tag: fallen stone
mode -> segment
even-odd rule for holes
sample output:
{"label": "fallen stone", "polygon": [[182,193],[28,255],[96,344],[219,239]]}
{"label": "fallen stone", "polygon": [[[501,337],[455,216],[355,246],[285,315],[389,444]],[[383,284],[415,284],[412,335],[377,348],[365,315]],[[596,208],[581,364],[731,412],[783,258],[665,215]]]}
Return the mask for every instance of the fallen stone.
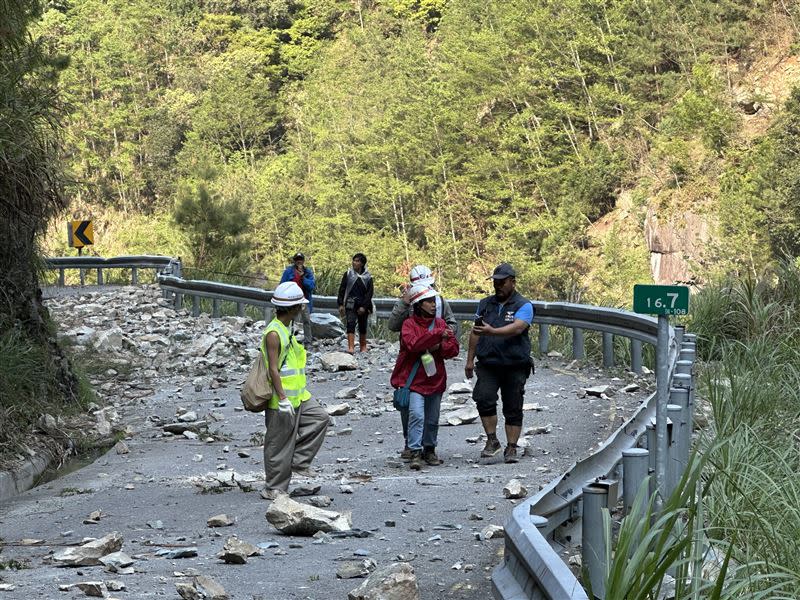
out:
{"label": "fallen stone", "polygon": [[100,538],[89,542],[81,546],[68,548],[54,555],[53,560],[56,565],[60,567],[71,567],[101,565],[100,558],[117,551],[122,547],[123,541],[122,537],[117,531]]}
{"label": "fallen stone", "polygon": [[324,369],[334,372],[337,371],[354,370],[358,370],[358,364],[354,356],[344,352],[335,351],[323,354],[320,356],[320,360]]}
{"label": "fallen stone", "polygon": [[311,326],[311,331],[314,338],[319,339],[335,339],[345,334],[345,329],[341,321],[333,315],[325,313],[317,313],[315,312],[310,314]]}
{"label": "fallen stone", "polygon": [[448,390],[448,394],[471,394],[473,390],[470,384],[466,382],[455,382],[449,386]]}
{"label": "fallen stone", "polygon": [[103,583],[96,581],[90,581],[88,582],[78,582],[70,586],[80,589],[86,596],[95,597],[104,597],[103,588]]}
{"label": "fallen stone", "polygon": [[413,567],[407,562],[397,562],[375,570],[359,587],[348,593],[348,600],[419,600],[419,589]]}
{"label": "fallen stone", "polygon": [[637,383],[633,383],[626,385],[623,389],[624,392],[628,393],[632,393],[637,391],[641,388],[640,387]]}
{"label": "fallen stone", "polygon": [[190,558],[198,556],[198,552],[197,547],[185,547],[187,548],[167,549],[162,549],[156,552],[156,556],[170,560],[186,558]]}
{"label": "fallen stone", "polygon": [[546,424],[548,425],[530,427],[525,431],[525,435],[535,435],[546,434],[551,433],[553,428],[552,424]]}
{"label": "fallen stone", "polygon": [[340,579],[365,578],[378,566],[374,560],[368,558],[360,561],[352,561],[345,563],[337,569],[336,576]]}
{"label": "fallen stone", "polygon": [[329,416],[341,416],[346,414],[350,411],[351,407],[348,403],[342,403],[338,404],[329,406],[325,409]]}
{"label": "fallen stone", "polygon": [[321,485],[299,485],[293,489],[289,493],[290,497],[297,497],[314,496],[321,490]]}
{"label": "fallen stone", "polygon": [[176,583],[176,588],[179,595],[185,600],[229,600],[229,596],[226,592],[223,587],[210,577],[200,575],[194,577],[192,583]]}
{"label": "fallen stone", "polygon": [[248,557],[262,554],[262,550],[257,547],[234,536],[230,536],[225,543],[222,552],[218,555],[225,563],[232,564],[245,564]]}
{"label": "fallen stone", "polygon": [[523,498],[527,496],[527,490],[518,479],[512,479],[504,486],[503,491],[504,496],[509,499],[518,499]]}
{"label": "fallen stone", "polygon": [[172,423],[162,426],[163,431],[177,435],[181,435],[187,431],[194,431],[203,428],[208,424],[204,421],[195,421],[191,423]]}
{"label": "fallen stone", "polygon": [[12,584],[0,583],[0,592],[7,592],[14,591],[16,587]]}
{"label": "fallen stone", "polygon": [[115,444],[114,449],[118,455],[127,454],[130,452],[129,448],[125,442],[121,440]]}
{"label": "fallen stone", "polygon": [[329,506],[333,503],[333,498],[326,496],[315,496],[308,498],[307,502],[313,506],[319,508],[325,508]]}
{"label": "fallen stone", "polygon": [[100,564],[104,565],[109,572],[116,573],[134,564],[134,560],[125,553],[121,551],[117,551],[109,554],[99,559]]}
{"label": "fallen stone", "polygon": [[198,421],[197,415],[195,411],[188,411],[177,417],[179,422],[186,423],[192,423]]}
{"label": "fallen stone", "polygon": [[234,520],[224,513],[219,515],[213,516],[207,519],[207,526],[212,528],[221,527],[226,527],[234,525]]}
{"label": "fallen stone", "polygon": [[296,535],[311,536],[318,531],[328,532],[341,531],[350,531],[352,524],[350,512],[339,513],[296,502],[287,495],[281,494],[273,501],[266,514],[266,520],[282,533],[289,535]]}
{"label": "fallen stone", "polygon": [[600,385],[589,387],[584,389],[587,395],[598,397],[601,397],[602,395],[611,396],[614,392],[613,388],[609,385]]}
{"label": "fallen stone", "polygon": [[339,390],[335,395],[336,399],[356,399],[363,386],[359,384],[359,385],[345,387]]}
{"label": "fallen stone", "polygon": [[450,425],[455,426],[473,423],[480,416],[476,408],[470,406],[448,413],[444,416],[446,423]]}
{"label": "fallen stone", "polygon": [[106,580],[105,585],[107,590],[115,592],[120,591],[124,591],[127,589],[125,583],[117,580]]}
{"label": "fallen stone", "polygon": [[37,421],[37,429],[45,433],[51,433],[57,430],[57,421],[52,415],[48,414],[42,414]]}
{"label": "fallen stone", "polygon": [[489,525],[482,529],[480,535],[482,539],[490,539],[503,538],[505,535],[504,527],[497,525]]}

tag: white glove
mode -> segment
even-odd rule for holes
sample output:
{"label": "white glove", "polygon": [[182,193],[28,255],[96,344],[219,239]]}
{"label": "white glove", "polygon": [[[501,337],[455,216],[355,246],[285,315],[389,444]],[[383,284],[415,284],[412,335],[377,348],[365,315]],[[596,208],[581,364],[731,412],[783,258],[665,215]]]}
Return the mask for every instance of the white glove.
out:
{"label": "white glove", "polygon": [[278,407],[278,412],[283,413],[293,418],[295,415],[295,409],[291,403],[287,398],[283,400],[279,400]]}

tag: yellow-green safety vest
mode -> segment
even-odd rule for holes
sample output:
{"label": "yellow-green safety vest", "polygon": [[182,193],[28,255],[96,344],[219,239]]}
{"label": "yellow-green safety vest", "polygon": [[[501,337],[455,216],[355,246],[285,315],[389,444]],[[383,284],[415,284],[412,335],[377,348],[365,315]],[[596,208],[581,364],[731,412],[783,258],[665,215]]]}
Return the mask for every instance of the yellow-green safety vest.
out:
{"label": "yellow-green safety vest", "polygon": [[[273,331],[277,333],[280,339],[279,368],[281,383],[287,398],[295,409],[302,403],[312,397],[306,388],[306,376],[305,372],[306,358],[306,350],[294,337],[286,326],[275,317],[268,325],[265,330],[261,346],[265,364],[269,370],[268,358],[266,352],[266,337],[269,332]],[[278,408],[279,397],[273,388],[273,394],[268,404],[268,408],[274,409]]]}

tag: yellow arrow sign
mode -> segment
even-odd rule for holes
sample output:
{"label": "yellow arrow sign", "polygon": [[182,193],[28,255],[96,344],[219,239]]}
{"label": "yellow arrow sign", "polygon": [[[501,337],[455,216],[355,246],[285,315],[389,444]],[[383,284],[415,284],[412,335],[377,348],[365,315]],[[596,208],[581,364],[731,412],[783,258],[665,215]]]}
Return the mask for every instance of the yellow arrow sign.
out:
{"label": "yellow arrow sign", "polygon": [[93,245],[93,222],[90,220],[84,221],[74,220],[68,223],[68,234],[69,246],[77,248],[81,248],[88,245]]}

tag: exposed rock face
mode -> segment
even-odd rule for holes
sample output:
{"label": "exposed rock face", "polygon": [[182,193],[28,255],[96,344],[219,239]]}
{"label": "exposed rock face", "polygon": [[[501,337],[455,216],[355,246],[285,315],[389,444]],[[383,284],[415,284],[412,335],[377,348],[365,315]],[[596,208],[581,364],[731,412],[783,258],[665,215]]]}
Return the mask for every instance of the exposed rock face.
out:
{"label": "exposed rock face", "polygon": [[339,513],[303,504],[292,499],[287,495],[281,494],[271,504],[266,514],[266,519],[278,530],[288,535],[311,536],[318,532],[349,531],[351,527],[351,513]]}
{"label": "exposed rock face", "polygon": [[651,258],[651,273],[656,284],[671,284],[694,281],[696,276],[692,271],[691,262],[701,260],[711,237],[709,223],[703,216],[690,212],[678,213],[668,220],[661,219],[652,205],[648,210],[645,220],[645,235]]}
{"label": "exposed rock face", "polygon": [[419,600],[419,589],[413,567],[408,563],[394,563],[376,570],[357,588],[348,593],[348,600]]}

